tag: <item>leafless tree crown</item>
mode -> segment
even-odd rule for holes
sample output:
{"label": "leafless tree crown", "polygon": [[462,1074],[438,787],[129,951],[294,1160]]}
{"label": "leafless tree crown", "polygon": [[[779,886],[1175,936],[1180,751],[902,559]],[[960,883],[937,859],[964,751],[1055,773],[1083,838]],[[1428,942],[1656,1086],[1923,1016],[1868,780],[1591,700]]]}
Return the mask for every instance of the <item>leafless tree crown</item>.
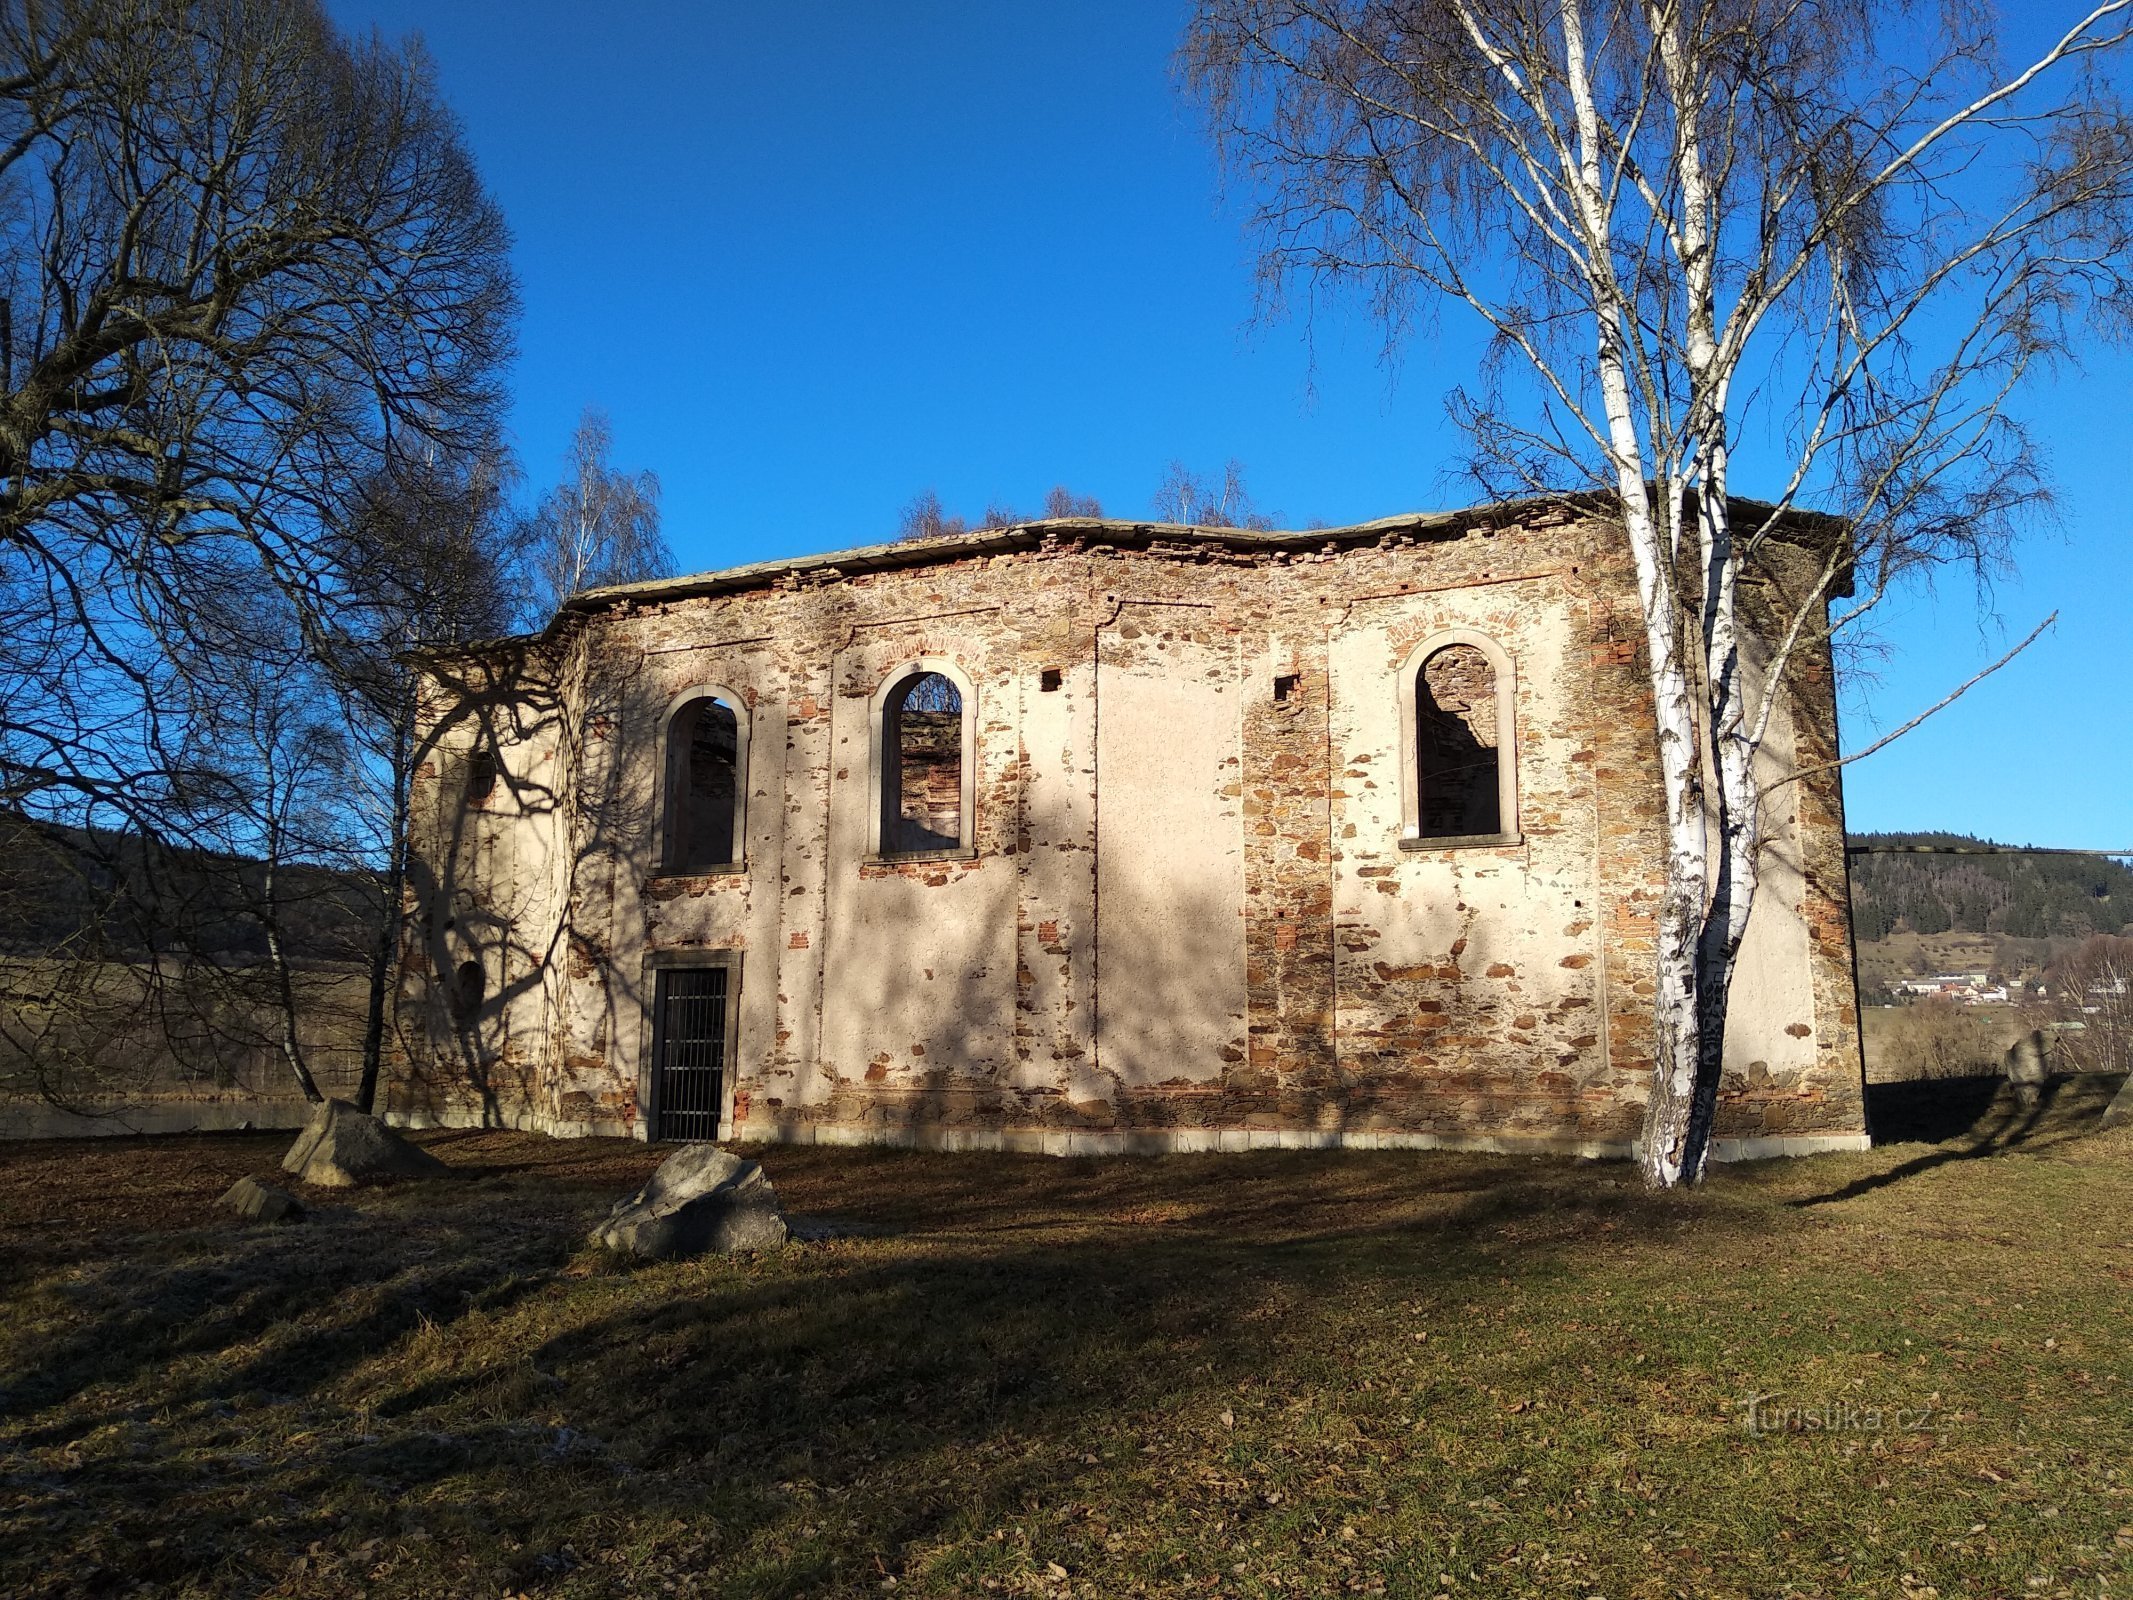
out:
{"label": "leafless tree crown", "polygon": [[369,769],[350,711],[392,676],[386,663],[453,578],[444,534],[375,513],[492,461],[516,305],[505,224],[480,183],[419,46],[342,38],[314,0],[0,0],[0,808],[124,884],[123,900],[156,928],[128,944],[125,980],[86,979],[79,993],[156,994],[166,946],[213,965],[235,916],[265,931],[268,981],[288,997],[287,931],[321,883],[346,888],[325,865],[373,867],[386,853],[389,805],[368,810],[348,799]]}
{"label": "leafless tree crown", "polygon": [[612,428],[604,413],[588,407],[573,433],[563,481],[545,493],[524,525],[523,540],[538,592],[534,607],[540,621],[568,596],[595,587],[670,576],[675,563],[661,532],[658,479],[650,470],[630,474],[611,465]]}
{"label": "leafless tree crown", "polygon": [[[961,515],[947,512],[936,490],[928,489],[913,497],[900,514],[896,537],[900,540],[918,540],[957,535],[977,529],[1006,528],[1033,520],[1000,500],[989,503],[975,524]],[[1104,513],[1096,497],[1078,495],[1063,485],[1055,485],[1046,495],[1043,518],[1100,518]]]}
{"label": "leafless tree crown", "polygon": [[[292,661],[327,613],[362,602],[331,531],[349,486],[389,475],[403,458],[456,448],[491,431],[515,305],[503,220],[483,191],[418,49],[345,41],[307,0],[74,0],[37,4],[0,9],[0,676],[0,802],[69,793],[77,803],[145,807],[183,783],[165,758],[184,737],[165,725],[189,693],[176,679],[216,668],[277,670]],[[262,606],[289,625],[260,633]]]}
{"label": "leafless tree crown", "polygon": [[1234,459],[1225,463],[1220,479],[1196,475],[1181,461],[1170,461],[1153,499],[1152,510],[1165,521],[1208,527],[1234,527],[1265,531],[1275,526],[1272,517],[1259,510],[1247,488],[1243,464]]}

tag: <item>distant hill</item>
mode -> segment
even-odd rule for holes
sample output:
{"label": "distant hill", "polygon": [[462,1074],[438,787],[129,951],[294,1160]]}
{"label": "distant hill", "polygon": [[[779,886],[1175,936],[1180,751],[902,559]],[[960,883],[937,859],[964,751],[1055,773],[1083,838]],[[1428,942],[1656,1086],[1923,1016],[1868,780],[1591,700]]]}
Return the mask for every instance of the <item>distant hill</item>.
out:
{"label": "distant hill", "polygon": [[[1969,933],[2021,939],[2080,939],[2097,932],[2119,933],[2133,923],[2133,869],[2103,857],[2054,855],[1860,854],[1850,859],[1856,937],[1870,943],[1903,931],[1926,935]],[[1853,834],[1853,844],[1987,845],[1996,841],[1949,833]]]}
{"label": "distant hill", "polygon": [[[0,811],[0,957],[94,952],[102,959],[137,960],[155,949],[239,963],[261,959],[267,954],[266,932],[251,908],[261,899],[263,863],[250,858],[163,847],[139,835],[63,827]],[[285,948],[297,964],[345,962],[364,958],[371,946],[376,885],[367,875],[312,865],[284,866],[277,889]]]}

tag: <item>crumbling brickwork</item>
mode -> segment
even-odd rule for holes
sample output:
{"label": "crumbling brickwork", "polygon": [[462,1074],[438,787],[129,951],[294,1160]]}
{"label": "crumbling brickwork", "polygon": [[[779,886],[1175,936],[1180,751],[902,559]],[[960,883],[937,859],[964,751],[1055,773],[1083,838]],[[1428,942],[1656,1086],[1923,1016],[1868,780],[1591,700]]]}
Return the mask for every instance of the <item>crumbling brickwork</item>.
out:
{"label": "crumbling brickwork", "polygon": [[[436,661],[425,698],[401,1018],[409,1062],[391,1101],[405,1119],[647,1134],[656,1113],[653,1004],[666,967],[724,963],[735,1011],[722,1126],[733,1137],[1085,1150],[1432,1144],[1627,1153],[1649,1088],[1662,811],[1635,589],[1618,531],[1571,506],[1543,504],[1292,536],[1066,520],[581,596],[542,637]],[[1837,774],[1827,769],[1776,791],[1770,867],[1736,986],[1720,1154],[1862,1143],[1863,1097]],[[673,719],[709,693],[740,713],[741,858],[713,873],[665,870]],[[1446,840],[1428,818],[1425,684],[1471,752],[1492,751],[1505,805],[1461,804],[1488,823]],[[1815,765],[1835,748],[1827,656],[1803,666],[1768,759]],[[914,724],[908,770],[884,762],[902,682],[952,673],[963,707]],[[454,1016],[444,991],[469,958],[487,975],[478,1016]],[[485,744],[502,778],[480,806],[465,805],[461,774]],[[898,814],[924,815],[932,848],[899,858]]]}

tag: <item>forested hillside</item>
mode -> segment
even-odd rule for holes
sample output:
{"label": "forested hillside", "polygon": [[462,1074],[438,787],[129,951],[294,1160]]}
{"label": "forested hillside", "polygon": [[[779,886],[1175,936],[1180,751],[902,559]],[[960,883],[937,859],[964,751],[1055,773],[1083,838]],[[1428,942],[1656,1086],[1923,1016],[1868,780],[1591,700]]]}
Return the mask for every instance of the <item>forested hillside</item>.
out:
{"label": "forested hillside", "polygon": [[379,892],[376,882],[358,873],[307,864],[282,864],[271,896],[264,891],[265,863],[254,858],[160,845],[141,835],[63,827],[0,811],[0,956],[39,956],[134,961],[156,952],[241,964],[268,955],[266,917],[271,913],[289,958],[300,964],[359,962],[375,939],[369,907]]}
{"label": "forested hillside", "polygon": [[[2118,933],[2133,922],[2133,870],[2104,857],[2059,855],[1861,854],[1850,858],[1856,937],[1870,943],[1902,929],[1921,934],[1964,932],[2027,939],[2078,939],[2097,932]],[[1852,835],[1854,844],[1986,845],[1993,841],[1944,832]]]}

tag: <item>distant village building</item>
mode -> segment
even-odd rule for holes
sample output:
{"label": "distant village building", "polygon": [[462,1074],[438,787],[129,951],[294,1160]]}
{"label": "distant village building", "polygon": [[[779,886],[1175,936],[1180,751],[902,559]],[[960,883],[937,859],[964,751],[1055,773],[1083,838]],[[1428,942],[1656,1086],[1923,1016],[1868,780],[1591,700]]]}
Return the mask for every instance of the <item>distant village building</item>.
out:
{"label": "distant village building", "polygon": [[[588,1133],[1091,1152],[1348,1145],[1628,1153],[1647,1097],[1664,819],[1638,600],[1619,532],[1575,504],[1545,502],[1286,534],[1115,521],[1061,520],[741,568],[577,596],[542,634],[429,659],[411,826],[412,887],[400,1009],[404,1057],[388,1101],[402,1121]],[[1717,1147],[1721,1156],[1858,1147],[1866,1139],[1830,666],[1825,650],[1803,660],[1765,755],[1770,776],[1811,768],[1770,798],[1765,875],[1735,987]]]}
{"label": "distant village building", "polygon": [[2011,1003],[2011,993],[2006,985],[1993,983],[1988,972],[1976,972],[1895,979],[1889,985],[1889,991],[1895,994],[1946,999],[1969,1004],[1996,1004]]}

